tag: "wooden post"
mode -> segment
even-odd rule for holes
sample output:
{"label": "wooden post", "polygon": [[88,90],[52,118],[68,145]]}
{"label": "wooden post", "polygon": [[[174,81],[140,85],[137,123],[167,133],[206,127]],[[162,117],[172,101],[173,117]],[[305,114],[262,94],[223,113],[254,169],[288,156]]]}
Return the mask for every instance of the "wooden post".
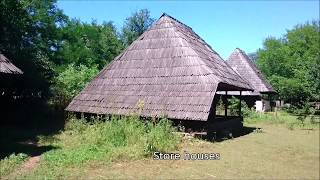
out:
{"label": "wooden post", "polygon": [[227,91],[225,91],[224,105],[225,107],[225,119],[227,119],[227,115],[228,103],[227,95]]}
{"label": "wooden post", "polygon": [[273,111],[272,102],[271,103],[272,99],[270,94],[268,94],[268,97],[270,108],[271,113]]}
{"label": "wooden post", "polygon": [[239,116],[241,117],[242,116],[241,107],[241,101],[242,95],[242,91],[240,91],[239,102]]}
{"label": "wooden post", "polygon": [[208,121],[206,122],[214,121],[214,120],[216,116],[216,108],[218,101],[220,98],[221,97],[218,97],[217,93],[214,97],[214,98],[211,105],[210,112],[208,117]]}
{"label": "wooden post", "polygon": [[215,134],[213,127],[214,129],[214,125],[213,124],[216,117],[216,106],[218,101],[219,101],[220,98],[221,97],[216,94],[215,94],[210,110],[209,117],[208,115],[208,120],[205,122],[207,123],[205,129],[206,127],[207,132],[207,136],[209,140],[211,140],[215,139],[215,135],[214,132]]}

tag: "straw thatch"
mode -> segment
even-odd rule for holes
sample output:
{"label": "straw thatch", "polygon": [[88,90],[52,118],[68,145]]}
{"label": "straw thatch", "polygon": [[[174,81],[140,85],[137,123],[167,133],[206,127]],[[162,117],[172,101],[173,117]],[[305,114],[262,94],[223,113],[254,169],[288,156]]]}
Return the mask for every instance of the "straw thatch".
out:
{"label": "straw thatch", "polygon": [[0,53],[0,73],[13,74],[23,74],[23,72],[9,61],[4,55]]}
{"label": "straw thatch", "polygon": [[165,116],[169,118],[187,120],[199,120],[206,121],[208,117],[215,93],[218,90],[232,89],[235,90],[246,90],[251,89],[250,85],[228,66],[215,51],[186,25],[167,15],[163,14],[153,25],[150,29],[145,32],[124,51],[99,73],[80,94],[75,97],[65,110],[76,112],[82,112],[98,114],[114,114],[127,115],[136,110],[138,101],[143,108],[140,116],[151,117]]}
{"label": "straw thatch", "polygon": [[246,54],[245,52],[238,48],[236,48],[227,61],[227,62],[240,76],[244,78],[250,83],[251,87],[253,87],[254,91],[252,92],[249,91],[243,92],[243,95],[260,96],[258,95],[264,94],[268,94],[275,93],[275,91],[273,88],[267,81],[262,74],[257,68],[255,64],[252,61]]}

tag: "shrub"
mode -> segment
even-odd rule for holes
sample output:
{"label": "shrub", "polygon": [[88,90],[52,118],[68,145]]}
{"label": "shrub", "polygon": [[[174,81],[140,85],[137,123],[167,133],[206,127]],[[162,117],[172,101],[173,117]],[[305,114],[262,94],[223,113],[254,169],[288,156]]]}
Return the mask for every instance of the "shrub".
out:
{"label": "shrub", "polygon": [[[139,159],[150,155],[155,151],[167,152],[176,149],[180,141],[179,137],[173,133],[173,129],[170,122],[166,119],[161,119],[158,123],[154,124],[149,121],[142,122],[137,116],[124,117],[114,116],[109,119],[87,121],[83,119],[78,120],[73,118],[68,121],[64,131],[54,137],[55,141],[51,141],[50,138],[41,138],[44,139],[49,139],[57,149],[48,152],[43,155],[43,160],[39,169],[36,173],[46,173],[42,175],[47,177],[48,173],[55,172],[59,174],[61,169],[65,167],[76,166],[92,161],[99,161],[107,163],[109,162],[122,160]],[[51,174],[49,178],[54,178],[58,174]],[[51,169],[52,172],[46,172],[45,169]]]}
{"label": "shrub", "polygon": [[73,64],[70,64],[63,70],[59,74],[55,79],[55,85],[53,89],[53,91],[55,95],[53,101],[53,103],[64,108],[74,96],[78,94],[94,76],[98,73],[98,69],[97,66],[88,67],[84,65],[81,65],[77,66]]}
{"label": "shrub", "polygon": [[173,149],[175,149],[179,141],[178,137],[172,133],[172,127],[171,122],[166,119],[161,119],[158,123],[154,125],[150,123],[148,123],[147,133],[147,140],[145,148],[145,155],[149,155],[156,151],[163,152],[167,152]]}
{"label": "shrub", "polygon": [[[233,96],[231,97],[233,98],[228,99],[230,114],[235,116],[239,114],[239,99]],[[251,113],[252,111],[251,110],[246,103],[247,102],[241,101],[241,113],[243,117],[248,117]]]}

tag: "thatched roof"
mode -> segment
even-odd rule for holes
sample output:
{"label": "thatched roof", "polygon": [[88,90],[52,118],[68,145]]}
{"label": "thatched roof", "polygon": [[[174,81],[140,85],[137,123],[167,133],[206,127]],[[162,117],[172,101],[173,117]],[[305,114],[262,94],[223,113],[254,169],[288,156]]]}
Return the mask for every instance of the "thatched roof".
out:
{"label": "thatched roof", "polygon": [[264,77],[263,75],[252,61],[246,54],[245,52],[238,48],[236,48],[227,61],[227,62],[237,73],[248,81],[255,91],[251,92],[247,91],[248,92],[243,92],[243,95],[259,95],[262,93],[275,93],[275,91],[273,88]]}
{"label": "thatched roof", "polygon": [[216,91],[220,89],[246,90],[251,89],[250,85],[228,66],[216,52],[189,27],[164,13],[153,25],[150,29],[145,32],[125,50],[100,72],[72,101],[66,109],[68,111],[92,113],[97,114],[114,114],[127,115],[137,109],[137,102],[143,102],[143,108],[141,115],[147,117],[156,117],[165,116],[169,118],[187,120],[185,119],[207,121],[211,105]]}
{"label": "thatched roof", "polygon": [[0,53],[0,73],[13,74],[23,74],[23,72],[9,61],[4,55]]}

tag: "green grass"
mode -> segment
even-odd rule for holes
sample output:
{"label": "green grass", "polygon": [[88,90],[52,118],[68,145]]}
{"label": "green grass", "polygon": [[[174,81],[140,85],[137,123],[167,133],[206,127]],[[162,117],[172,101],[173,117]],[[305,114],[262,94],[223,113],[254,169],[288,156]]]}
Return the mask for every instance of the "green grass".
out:
{"label": "green grass", "polygon": [[[180,137],[174,134],[170,122],[164,118],[155,124],[151,122],[144,122],[135,117],[113,117],[108,121],[98,120],[87,121],[70,118],[64,130],[54,136],[38,136],[38,146],[52,146],[56,148],[42,154],[40,164],[30,171],[18,174],[16,178],[35,179],[77,179],[86,177],[95,179],[112,178],[132,179],[143,178],[151,179],[158,178],[170,179],[175,178],[179,179],[192,178],[200,179],[205,178],[231,178],[235,175],[240,178],[251,177],[252,179],[273,177],[274,178],[319,178],[319,173],[315,170],[319,170],[319,124],[308,116],[303,126],[296,116],[281,111],[276,113],[251,113],[244,121],[245,126],[255,127],[260,130],[232,140],[212,143],[200,140],[189,140],[181,141]],[[149,157],[154,151],[167,152],[177,152],[184,153],[184,151],[200,153],[206,153],[217,152],[221,154],[222,159],[218,161],[156,161]],[[1,166],[7,169],[1,169],[1,177],[19,170],[19,166],[26,159],[16,160],[16,155],[1,161]],[[289,169],[284,172],[280,169]]]}
{"label": "green grass", "polygon": [[42,160],[39,167],[33,172],[25,177],[28,178],[54,178],[67,176],[69,174],[63,169],[74,167],[80,167],[90,162],[97,162],[107,164],[111,162],[141,159],[149,156],[155,151],[168,152],[176,149],[181,139],[176,135],[172,133],[173,130],[169,121],[165,119],[160,120],[156,125],[150,122],[143,122],[135,117],[113,117],[109,121],[93,120],[91,123],[84,120],[70,119],[66,126],[65,130],[54,136],[43,136],[39,137],[39,143],[42,145],[51,145],[57,147],[56,149],[45,153],[42,156]]}
{"label": "green grass", "polygon": [[5,158],[0,161],[0,177],[1,177],[5,176],[9,174],[17,168],[23,163],[27,160],[28,156],[26,154],[20,153],[18,154],[12,154],[9,156]]}
{"label": "green grass", "polygon": [[119,162],[108,165],[91,164],[91,165],[81,169],[74,168],[70,174],[69,179],[89,178],[92,179],[319,179],[319,130],[304,130],[298,129],[290,130],[282,124],[276,124],[258,123],[256,124],[251,124],[251,127],[261,128],[263,133],[252,133],[236,138],[214,143],[196,139],[192,141],[186,139],[181,145],[178,152],[182,154],[186,151],[192,153],[220,153],[221,160],[196,160],[192,161],[182,160],[154,160],[151,158],[127,162]]}
{"label": "green grass", "polygon": [[283,125],[287,127],[287,128],[291,130],[296,129],[319,129],[320,127],[319,117],[314,117],[310,116],[306,118],[302,123],[301,119],[300,121],[298,116],[295,116],[283,111],[279,111],[275,112],[271,112],[263,113],[251,112],[248,117],[244,118],[244,123],[248,125],[253,124],[262,123],[278,125]]}

